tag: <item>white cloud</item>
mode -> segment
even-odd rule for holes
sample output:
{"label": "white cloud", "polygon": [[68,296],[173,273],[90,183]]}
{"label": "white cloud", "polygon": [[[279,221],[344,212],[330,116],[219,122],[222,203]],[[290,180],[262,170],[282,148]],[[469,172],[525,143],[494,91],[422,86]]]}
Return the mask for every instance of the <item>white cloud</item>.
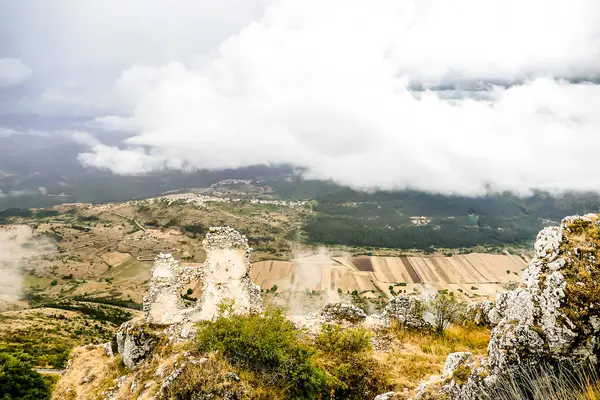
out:
{"label": "white cloud", "polygon": [[8,128],[0,126],[0,138],[6,138],[14,135],[18,132],[13,129]]}
{"label": "white cloud", "polygon": [[32,73],[32,70],[19,59],[9,58],[0,58],[0,89],[6,88],[6,87],[18,85],[28,80]]}
{"label": "white cloud", "polygon": [[106,113],[122,113],[126,106],[113,95],[111,85],[122,70],[136,64],[164,64],[173,60],[194,61],[197,54],[209,52],[224,40],[261,15],[270,0],[126,0],[88,0],[84,1],[60,0],[34,0],[22,1],[0,0],[0,58],[6,55],[25,60],[35,72],[34,83],[27,93],[16,92],[4,102],[0,102],[0,112],[9,113],[32,112],[47,115],[97,116]]}
{"label": "white cloud", "polygon": [[35,6],[1,0],[0,33],[12,39],[5,47],[32,65],[41,93],[0,103],[13,111],[26,110],[55,114],[93,115],[97,118],[88,127],[134,134],[117,147],[108,146],[91,137],[77,137],[91,149],[78,157],[84,165],[110,169],[120,174],[139,174],[167,168],[183,169],[240,167],[253,164],[292,163],[307,168],[309,175],[359,187],[404,188],[475,194],[490,188],[523,192],[531,188],[600,190],[599,162],[593,153],[600,140],[600,85],[580,81],[600,81],[600,3],[596,0],[380,0],[286,0],[154,1],[132,0],[125,5],[117,0],[79,2],[34,0]]}
{"label": "white cloud", "polygon": [[[417,1],[282,0],[268,8],[261,22],[251,24],[219,46],[218,52],[198,67],[175,61],[163,67],[135,66],[125,71],[115,85],[134,108],[127,126],[139,128],[139,134],[126,140],[122,149],[97,144],[79,158],[84,165],[108,168],[118,173],[142,173],[158,169],[229,168],[255,164],[290,163],[306,167],[310,176],[330,179],[357,187],[412,188],[450,193],[478,194],[489,188],[525,192],[530,188],[599,190],[600,185],[599,162],[592,152],[600,143],[600,86],[589,83],[576,84],[561,80],[600,76],[600,2],[587,0],[565,1],[465,0],[450,3],[444,0]],[[459,84],[480,82],[481,91],[414,91],[414,84],[429,87]],[[507,87],[493,86],[492,82],[513,82]]]}

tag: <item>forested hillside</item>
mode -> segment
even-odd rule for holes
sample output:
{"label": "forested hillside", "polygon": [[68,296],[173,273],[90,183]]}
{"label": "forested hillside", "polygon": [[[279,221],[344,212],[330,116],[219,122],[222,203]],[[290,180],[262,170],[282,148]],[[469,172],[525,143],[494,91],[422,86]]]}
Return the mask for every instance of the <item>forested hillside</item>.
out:
{"label": "forested hillside", "polygon": [[507,193],[478,197],[448,196],[412,191],[366,193],[343,188],[317,195],[313,209],[315,213],[306,221],[304,228],[310,241],[319,243],[382,247],[427,249],[431,247],[452,248],[480,246],[529,245],[541,227],[558,223],[563,215],[588,213],[600,210],[600,197],[594,194],[576,193],[554,196],[539,192],[527,197],[520,197]]}

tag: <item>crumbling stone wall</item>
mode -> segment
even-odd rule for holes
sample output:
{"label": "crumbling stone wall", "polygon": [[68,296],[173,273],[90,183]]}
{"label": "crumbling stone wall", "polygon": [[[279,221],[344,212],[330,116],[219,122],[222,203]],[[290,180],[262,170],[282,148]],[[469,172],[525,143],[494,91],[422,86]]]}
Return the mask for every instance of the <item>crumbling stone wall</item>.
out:
{"label": "crumbling stone wall", "polygon": [[[168,325],[214,318],[217,312],[218,305],[227,298],[234,301],[234,310],[241,312],[261,311],[262,307],[260,288],[253,283],[250,278],[251,266],[250,261],[251,249],[248,245],[246,237],[230,227],[213,227],[202,242],[208,258],[201,267],[184,267],[169,254],[159,254],[155,259],[148,291],[143,301],[143,309],[146,313],[146,323]],[[202,294],[194,306],[188,308],[180,297],[180,290],[195,278],[202,282]]]}
{"label": "crumbling stone wall", "polygon": [[363,321],[367,318],[367,314],[360,308],[352,304],[346,303],[329,303],[321,310],[320,315],[324,322],[325,323],[340,321],[347,321],[353,323],[358,323]]}
{"label": "crumbling stone wall", "polygon": [[[143,300],[143,309],[146,313],[146,322],[154,324],[162,324],[166,325],[181,322],[185,314],[185,306],[179,295],[179,291],[184,284],[186,280],[193,278],[189,272],[187,278],[182,273],[182,269],[178,261],[173,258],[171,254],[166,254],[160,253],[155,259],[147,293]],[[196,275],[200,276],[202,271],[198,270]]]}
{"label": "crumbling stone wall", "polygon": [[207,258],[204,264],[204,274],[202,294],[190,319],[195,320],[210,319],[216,314],[219,304],[226,299],[234,299],[234,310],[241,312],[257,312],[262,310],[262,300],[259,287],[252,282],[250,257],[252,249],[248,246],[248,242],[246,237],[230,227],[211,228],[203,241],[203,245],[207,254]]}

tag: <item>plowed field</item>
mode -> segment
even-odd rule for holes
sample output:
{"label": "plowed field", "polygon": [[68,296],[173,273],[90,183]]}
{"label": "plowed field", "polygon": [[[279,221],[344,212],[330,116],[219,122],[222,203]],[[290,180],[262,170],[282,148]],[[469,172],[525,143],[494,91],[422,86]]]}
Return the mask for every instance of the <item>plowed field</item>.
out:
{"label": "plowed field", "polygon": [[341,257],[313,256],[296,259],[292,262],[282,261],[264,261],[253,264],[252,279],[260,286],[267,289],[276,285],[282,290],[302,291],[307,289],[323,291],[327,290],[349,292],[356,290],[360,292],[379,289],[389,295],[389,286],[393,286],[395,291],[404,290],[411,291],[415,288],[422,291],[431,291],[441,289],[459,290],[469,296],[481,296],[492,297],[505,290],[506,285],[520,280],[521,272],[526,266],[527,256],[472,253],[463,255],[454,255],[450,257],[436,256],[410,257]]}

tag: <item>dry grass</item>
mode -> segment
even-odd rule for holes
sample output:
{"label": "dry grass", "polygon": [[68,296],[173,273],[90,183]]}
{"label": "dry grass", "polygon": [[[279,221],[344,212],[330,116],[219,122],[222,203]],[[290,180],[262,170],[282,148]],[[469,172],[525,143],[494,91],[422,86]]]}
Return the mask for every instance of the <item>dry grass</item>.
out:
{"label": "dry grass", "polygon": [[394,327],[390,330],[389,334],[392,339],[392,350],[388,352],[379,352],[378,357],[389,369],[392,383],[399,391],[404,388],[413,389],[431,376],[440,374],[448,354],[461,351],[469,351],[476,355],[482,355],[486,353],[491,331],[485,327],[467,326],[452,326],[441,335],[437,335],[433,333],[412,331],[398,327]]}
{"label": "dry grass", "polygon": [[90,346],[75,348],[71,355],[71,360],[72,366],[60,379],[57,383],[52,398],[56,400],[89,399],[102,398],[101,393],[107,390],[113,383],[117,377],[124,374],[120,357],[109,358],[105,356],[102,347]]}
{"label": "dry grass", "polygon": [[600,400],[600,384],[596,370],[591,366],[585,366],[581,367],[548,365],[544,364],[534,367],[523,367],[503,378],[495,389],[481,396],[481,400],[519,400],[523,399],[538,400],[552,399],[557,400]]}
{"label": "dry grass", "polygon": [[[214,353],[208,356],[208,360],[201,365],[187,364],[184,368],[181,375],[169,388],[166,394],[166,399],[173,399],[208,396],[216,396],[220,398],[226,396],[241,399],[281,399],[285,398],[284,394],[272,387],[265,387],[265,383],[248,371],[239,370]],[[239,377],[238,381],[235,376]]]}

